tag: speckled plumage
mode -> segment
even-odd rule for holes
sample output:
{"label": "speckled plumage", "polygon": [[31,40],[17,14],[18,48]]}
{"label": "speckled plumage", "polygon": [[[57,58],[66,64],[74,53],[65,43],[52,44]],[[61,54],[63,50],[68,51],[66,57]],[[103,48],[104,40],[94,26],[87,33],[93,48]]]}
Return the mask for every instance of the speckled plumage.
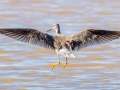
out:
{"label": "speckled plumage", "polygon": [[[118,39],[120,36],[120,31],[116,31],[102,30],[93,29],[89,29],[73,35],[67,36],[61,35],[60,28],[59,24],[53,24],[52,29],[47,31],[55,30],[56,31],[56,35],[54,36],[50,35],[46,33],[44,33],[35,29],[25,28],[18,28],[4,29],[0,29],[0,33],[13,38],[17,40],[19,40],[23,42],[27,42],[28,43],[42,46],[46,48],[56,50],[58,56],[58,60],[59,58],[59,54],[60,54],[66,57],[66,63],[67,61],[67,57],[74,57],[74,55],[70,53],[72,52],[70,51],[80,50],[80,49],[91,45],[104,43],[107,42],[111,41],[115,39]],[[58,64],[58,63],[52,65],[52,70],[54,67],[54,66]],[[64,64],[64,66],[68,65],[66,64],[68,63]],[[60,60],[59,60],[59,64],[60,64]]]}

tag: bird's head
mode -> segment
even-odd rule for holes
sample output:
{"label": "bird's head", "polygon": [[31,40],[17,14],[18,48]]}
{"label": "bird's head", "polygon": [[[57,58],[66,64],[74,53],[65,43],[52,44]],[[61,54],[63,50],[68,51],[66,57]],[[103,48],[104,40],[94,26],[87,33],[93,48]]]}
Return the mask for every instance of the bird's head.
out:
{"label": "bird's head", "polygon": [[58,31],[60,28],[59,24],[56,23],[52,25],[52,29],[48,30],[47,32],[51,31],[52,30]]}

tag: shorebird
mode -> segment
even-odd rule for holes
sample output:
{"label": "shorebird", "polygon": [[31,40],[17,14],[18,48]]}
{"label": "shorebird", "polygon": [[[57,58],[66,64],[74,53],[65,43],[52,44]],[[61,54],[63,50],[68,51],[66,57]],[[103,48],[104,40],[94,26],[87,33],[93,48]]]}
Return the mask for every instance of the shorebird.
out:
{"label": "shorebird", "polygon": [[82,48],[92,45],[96,44],[100,44],[114,40],[119,38],[120,36],[120,31],[101,30],[93,29],[89,29],[78,33],[73,35],[67,36],[62,35],[60,31],[60,27],[59,24],[53,24],[51,29],[46,32],[48,32],[52,30],[55,30],[57,35],[53,36],[46,33],[44,33],[35,29],[27,28],[22,28],[0,29],[0,33],[13,38],[14,39],[19,40],[23,42],[27,42],[28,43],[42,46],[49,49],[55,50],[57,54],[58,58],[58,63],[53,63],[52,65],[52,69],[53,71],[54,67],[60,64],[60,59],[59,55],[62,55],[66,57],[66,61],[62,68],[66,69],[65,68],[68,63],[67,58],[75,58],[75,57],[71,52],[71,51],[80,50]]}

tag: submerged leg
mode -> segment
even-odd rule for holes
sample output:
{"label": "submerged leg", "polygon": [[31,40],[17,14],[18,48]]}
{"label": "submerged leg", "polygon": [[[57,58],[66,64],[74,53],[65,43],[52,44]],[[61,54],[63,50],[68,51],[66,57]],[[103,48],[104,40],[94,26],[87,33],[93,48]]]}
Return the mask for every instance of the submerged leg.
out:
{"label": "submerged leg", "polygon": [[66,62],[63,66],[63,68],[64,70],[67,64],[68,64],[67,57],[66,58]]}
{"label": "submerged leg", "polygon": [[53,71],[55,66],[58,65],[60,65],[60,58],[58,54],[58,63],[53,63],[52,66],[52,71]]}

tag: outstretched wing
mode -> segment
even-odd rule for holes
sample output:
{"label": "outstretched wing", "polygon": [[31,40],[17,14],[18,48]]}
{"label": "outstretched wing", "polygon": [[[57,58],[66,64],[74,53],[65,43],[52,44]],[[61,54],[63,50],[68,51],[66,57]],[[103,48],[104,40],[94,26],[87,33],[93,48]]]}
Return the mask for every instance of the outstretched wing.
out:
{"label": "outstretched wing", "polygon": [[82,32],[74,35],[70,36],[69,37],[71,41],[70,40],[71,44],[71,47],[73,51],[78,50],[80,49],[91,45],[104,43],[117,39],[120,37],[120,31],[115,31],[101,30],[89,29],[87,30]]}
{"label": "outstretched wing", "polygon": [[54,49],[54,48],[53,44],[54,40],[53,36],[46,34],[48,33],[43,33],[37,30],[28,28],[13,28],[11,29],[0,29],[0,33],[13,38],[14,39],[19,40],[23,42],[26,42],[32,44],[43,46],[50,49]]}

